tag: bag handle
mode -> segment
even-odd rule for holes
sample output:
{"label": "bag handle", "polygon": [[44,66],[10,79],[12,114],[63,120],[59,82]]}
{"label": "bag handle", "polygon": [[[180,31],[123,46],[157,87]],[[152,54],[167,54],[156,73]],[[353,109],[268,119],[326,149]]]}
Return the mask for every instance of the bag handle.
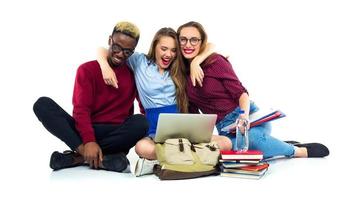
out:
{"label": "bag handle", "polygon": [[209,144],[208,144],[205,146],[211,150],[209,151],[216,151],[218,149],[216,147],[212,146]]}

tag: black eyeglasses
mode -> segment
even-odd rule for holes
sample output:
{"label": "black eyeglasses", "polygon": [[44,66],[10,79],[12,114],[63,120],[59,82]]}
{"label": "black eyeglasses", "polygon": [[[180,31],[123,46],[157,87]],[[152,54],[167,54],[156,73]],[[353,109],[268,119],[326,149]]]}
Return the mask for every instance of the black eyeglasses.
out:
{"label": "black eyeglasses", "polygon": [[114,53],[118,53],[123,52],[123,54],[125,57],[129,57],[130,56],[134,53],[134,49],[126,48],[124,48],[118,44],[114,42],[113,37],[112,40],[111,48]]}
{"label": "black eyeglasses", "polygon": [[184,46],[188,43],[186,42],[191,42],[189,43],[193,46],[196,46],[201,40],[200,38],[194,37],[187,39],[189,38],[183,37],[179,37],[179,41],[182,46]]}

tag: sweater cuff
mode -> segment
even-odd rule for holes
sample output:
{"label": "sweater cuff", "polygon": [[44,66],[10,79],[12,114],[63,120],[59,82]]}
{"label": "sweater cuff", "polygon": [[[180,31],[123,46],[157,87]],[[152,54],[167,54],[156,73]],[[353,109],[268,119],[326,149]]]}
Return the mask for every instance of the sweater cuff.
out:
{"label": "sweater cuff", "polygon": [[95,136],[93,135],[86,135],[86,136],[82,138],[83,142],[84,145],[89,142],[96,142]]}

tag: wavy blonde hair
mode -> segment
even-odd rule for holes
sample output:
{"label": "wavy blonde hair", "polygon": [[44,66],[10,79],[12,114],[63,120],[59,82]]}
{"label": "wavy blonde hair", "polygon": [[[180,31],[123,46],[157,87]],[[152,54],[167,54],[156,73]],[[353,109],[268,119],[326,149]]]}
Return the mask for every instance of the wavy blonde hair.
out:
{"label": "wavy blonde hair", "polygon": [[188,111],[188,100],[186,92],[186,85],[185,68],[181,66],[183,66],[183,64],[181,52],[176,31],[174,29],[165,27],[166,28],[161,28],[155,35],[152,41],[149,51],[147,55],[148,60],[155,62],[156,58],[155,52],[155,48],[156,48],[158,43],[162,37],[170,37],[174,39],[176,46],[176,57],[170,65],[169,67],[170,75],[175,85],[176,89],[176,98],[178,109],[179,107],[180,112],[185,113],[189,112]]}

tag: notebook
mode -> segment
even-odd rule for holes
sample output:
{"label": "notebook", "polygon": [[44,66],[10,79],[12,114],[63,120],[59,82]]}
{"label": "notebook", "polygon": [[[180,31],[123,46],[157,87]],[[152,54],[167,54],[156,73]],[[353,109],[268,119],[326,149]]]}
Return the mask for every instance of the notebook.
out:
{"label": "notebook", "polygon": [[157,126],[157,129],[154,141],[158,143],[163,143],[166,139],[173,138],[186,138],[193,143],[197,143],[210,142],[213,132],[214,127],[216,122],[217,116],[216,114],[189,114],[167,113],[163,113],[159,115]]}
{"label": "notebook", "polygon": [[[282,111],[269,108],[271,109],[260,109],[254,113],[253,113],[249,116],[249,120],[250,126],[251,127],[257,126],[263,123],[268,122],[285,117],[286,116]],[[223,131],[235,132],[236,124],[237,123],[233,123],[221,129]]]}

